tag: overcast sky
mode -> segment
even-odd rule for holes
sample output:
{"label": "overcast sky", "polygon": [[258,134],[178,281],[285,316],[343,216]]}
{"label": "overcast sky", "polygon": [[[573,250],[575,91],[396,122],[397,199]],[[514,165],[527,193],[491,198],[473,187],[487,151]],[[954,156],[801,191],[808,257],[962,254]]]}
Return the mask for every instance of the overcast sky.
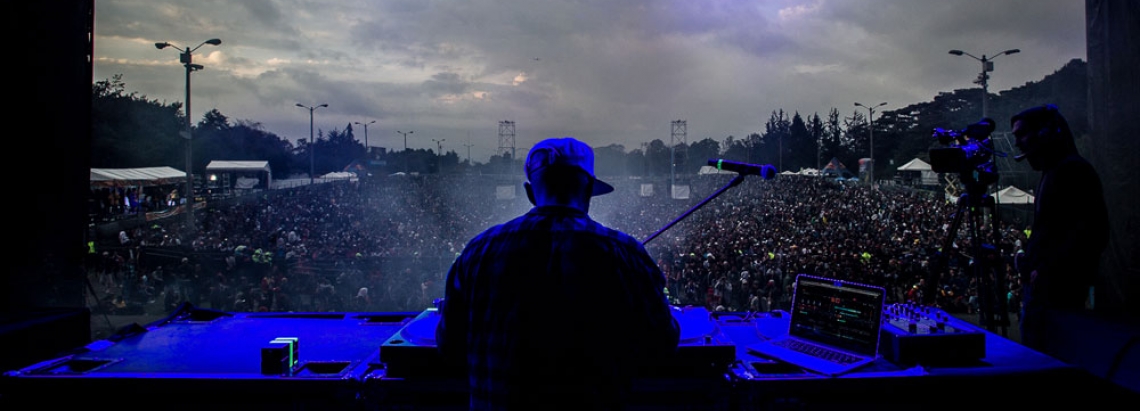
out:
{"label": "overcast sky", "polygon": [[[856,101],[868,105],[889,102],[876,113],[934,99],[938,92],[971,87],[983,65],[973,58],[947,54],[957,48],[980,58],[1016,48],[1022,53],[996,57],[989,86],[992,93],[1040,80],[1074,58],[1086,59],[1084,2],[1075,0],[671,0],[589,0],[567,1],[511,0],[96,0],[94,81],[122,74],[127,90],[168,104],[185,99],[185,72],[174,49],[156,50],[154,42],[167,42],[184,49],[218,37],[222,45],[203,45],[193,53],[194,62],[205,67],[192,75],[191,113],[196,123],[207,110],[216,109],[231,119],[259,122],[266,131],[291,140],[309,139],[309,110],[294,105],[330,105],[313,113],[316,130],[343,130],[351,123],[368,123],[368,145],[402,150],[405,138],[396,131],[409,131],[407,147],[450,150],[480,163],[499,150],[498,121],[515,121],[519,155],[541,138],[573,135],[595,146],[622,143],[628,151],[656,138],[669,143],[674,119],[687,121],[687,142],[760,132],[773,109],[825,116],[833,106],[849,117]],[[364,143],[364,128],[354,124],[356,136]]]}

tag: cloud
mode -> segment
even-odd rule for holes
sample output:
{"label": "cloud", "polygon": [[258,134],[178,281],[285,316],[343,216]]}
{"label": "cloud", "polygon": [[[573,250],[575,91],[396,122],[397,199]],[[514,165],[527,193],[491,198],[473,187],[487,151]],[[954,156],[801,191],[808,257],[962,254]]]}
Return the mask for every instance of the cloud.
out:
{"label": "cloud", "polygon": [[294,102],[331,104],[319,117],[317,127],[327,129],[379,117],[376,135],[388,128],[417,128],[441,134],[483,130],[485,143],[494,146],[497,120],[516,120],[520,143],[557,134],[588,135],[634,147],[644,141],[669,138],[669,121],[686,118],[691,139],[741,136],[760,131],[770,111],[825,113],[832,107],[850,111],[853,100],[889,101],[893,107],[928,100],[941,91],[970,87],[979,63],[945,53],[955,47],[979,55],[1017,47],[1024,52],[997,60],[990,89],[1002,90],[1040,79],[1073,58],[1084,58],[1083,3],[1060,0],[949,0],[938,2],[904,2],[881,0],[633,1],[399,0],[374,1],[216,0],[188,3],[171,0],[102,0],[96,4],[95,79],[122,73],[130,90],[166,101],[182,101],[185,90],[176,52],[154,49],[156,40],[189,45],[215,36],[224,42],[218,47],[206,46],[193,55],[206,69],[194,74],[194,110],[216,108],[228,116],[261,122],[269,132],[292,138],[308,135],[308,118],[298,114]]}

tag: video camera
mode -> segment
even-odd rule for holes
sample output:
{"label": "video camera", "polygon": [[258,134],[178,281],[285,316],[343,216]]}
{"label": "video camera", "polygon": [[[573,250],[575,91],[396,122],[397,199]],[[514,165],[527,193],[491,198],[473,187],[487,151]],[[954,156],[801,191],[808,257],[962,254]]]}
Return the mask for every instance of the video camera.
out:
{"label": "video camera", "polygon": [[998,175],[991,160],[995,152],[990,135],[995,129],[995,122],[989,118],[983,118],[979,122],[972,124],[961,130],[949,130],[935,127],[932,137],[948,147],[929,149],[932,171],[939,173],[959,173],[965,182],[976,182],[986,185],[996,182]]}

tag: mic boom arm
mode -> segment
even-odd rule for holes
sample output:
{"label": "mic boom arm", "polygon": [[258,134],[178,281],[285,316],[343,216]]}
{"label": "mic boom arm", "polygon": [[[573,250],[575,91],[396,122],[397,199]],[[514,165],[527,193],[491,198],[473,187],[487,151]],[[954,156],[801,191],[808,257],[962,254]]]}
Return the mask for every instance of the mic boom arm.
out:
{"label": "mic boom arm", "polygon": [[776,175],[776,169],[771,165],[760,165],[736,162],[720,159],[710,159],[707,164],[715,167],[719,170],[731,171],[737,173],[736,177],[723,187],[698,204],[693,207],[649,237],[642,242],[643,246],[677,223],[708,203],[713,199],[724,193],[728,189],[741,183],[746,175],[757,175],[766,180],[773,179]]}
{"label": "mic boom arm", "polygon": [[641,242],[645,245],[676,224],[717,197],[722,194],[730,188],[740,184],[744,179],[746,174],[737,174],[730,182],[708,197],[657,231]]}

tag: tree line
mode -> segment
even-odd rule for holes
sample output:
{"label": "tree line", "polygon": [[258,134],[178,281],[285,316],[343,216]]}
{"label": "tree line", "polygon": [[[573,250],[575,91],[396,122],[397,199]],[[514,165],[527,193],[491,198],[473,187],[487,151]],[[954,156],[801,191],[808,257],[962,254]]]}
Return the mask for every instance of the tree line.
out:
{"label": "tree line", "polygon": [[[776,165],[781,171],[824,167],[833,157],[855,172],[861,159],[869,156],[873,124],[875,177],[889,180],[899,166],[917,157],[929,162],[928,150],[942,145],[930,136],[934,128],[960,129],[981,119],[981,88],[940,92],[933,100],[879,112],[872,124],[864,108],[852,106],[849,115],[833,107],[826,114],[773,111],[767,117],[762,130],[739,136],[701,136],[673,146],[659,138],[633,147],[615,144],[595,148],[598,174],[614,176],[648,176],[693,175],[712,158]],[[316,151],[313,167],[317,175],[354,168],[376,173],[510,173],[521,168],[518,160],[505,153],[490,157],[486,163],[470,162],[453,151],[438,153],[428,149],[390,150],[363,147],[350,123],[342,129],[319,130],[313,143],[303,139],[294,143],[264,129],[261,124],[250,120],[232,120],[214,108],[193,125],[193,170],[202,170],[213,160],[267,160],[275,176],[308,174],[311,149]],[[180,136],[187,122],[181,102],[163,103],[135,92],[128,92],[121,74],[93,83],[91,168],[119,168],[165,166],[185,168],[185,140]],[[997,123],[997,134],[1009,131],[1008,118],[1022,109],[1047,103],[1057,104],[1065,113],[1076,137],[1088,133],[1086,63],[1076,58],[1045,78],[989,96],[989,116]]]}

